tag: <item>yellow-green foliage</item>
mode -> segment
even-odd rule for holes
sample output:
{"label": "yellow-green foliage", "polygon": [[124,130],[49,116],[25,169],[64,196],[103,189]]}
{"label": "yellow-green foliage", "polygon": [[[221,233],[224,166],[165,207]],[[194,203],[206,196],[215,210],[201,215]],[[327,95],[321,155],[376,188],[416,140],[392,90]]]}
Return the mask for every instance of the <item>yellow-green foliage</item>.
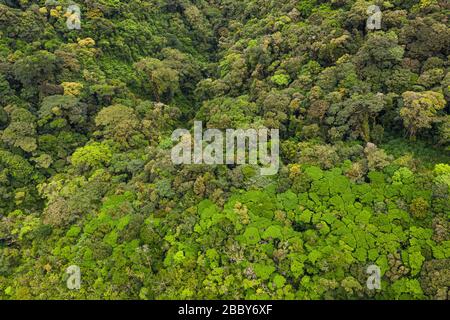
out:
{"label": "yellow-green foliage", "polygon": [[[0,299],[403,299],[449,299],[450,280],[450,120],[448,103],[450,98],[450,33],[447,1],[378,1],[383,16],[380,31],[366,28],[368,1],[256,0],[198,1],[80,0],[81,30],[68,29],[67,1],[8,1],[0,3]],[[172,131],[182,128],[191,129],[194,121],[203,121],[203,128],[234,129],[280,129],[280,168],[275,176],[260,176],[259,165],[174,165],[171,160]],[[68,289],[66,268],[75,265],[81,269],[81,290]],[[367,266],[377,265],[381,272],[381,290],[367,288]]]}

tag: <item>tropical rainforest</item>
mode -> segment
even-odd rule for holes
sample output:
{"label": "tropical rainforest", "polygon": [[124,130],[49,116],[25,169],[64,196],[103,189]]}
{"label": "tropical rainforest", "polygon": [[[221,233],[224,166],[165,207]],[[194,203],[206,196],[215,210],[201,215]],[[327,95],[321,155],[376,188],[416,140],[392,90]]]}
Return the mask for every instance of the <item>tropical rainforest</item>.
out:
{"label": "tropical rainforest", "polygon": [[[450,23],[450,4],[445,0],[328,0],[78,0],[81,28],[67,28],[69,1],[0,0],[0,299],[296,299],[450,299]],[[210,128],[279,128],[281,167],[275,176],[261,176],[256,165],[174,165],[171,160],[172,132],[179,128],[191,129],[195,120]],[[80,267],[81,287],[73,291],[66,286],[68,266]],[[368,265],[379,266],[381,287],[374,289],[366,286]],[[369,6],[377,4],[382,15],[380,28],[367,28]]]}

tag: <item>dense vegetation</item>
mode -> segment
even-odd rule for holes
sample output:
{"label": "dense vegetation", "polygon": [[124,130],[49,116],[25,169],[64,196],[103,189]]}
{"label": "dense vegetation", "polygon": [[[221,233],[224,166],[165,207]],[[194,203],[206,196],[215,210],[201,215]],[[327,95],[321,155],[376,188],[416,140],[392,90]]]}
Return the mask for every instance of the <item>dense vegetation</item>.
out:
{"label": "dense vegetation", "polygon": [[[444,0],[396,0],[375,2],[346,0],[78,0],[82,13],[82,30],[71,30],[66,27],[68,1],[0,0],[0,299],[354,299],[450,299],[450,154],[450,62],[449,3]],[[282,166],[276,176],[260,176],[256,167],[248,165],[173,165],[170,158],[172,130],[191,127],[195,119],[213,128],[255,128],[262,125],[280,129]],[[382,10],[382,30],[366,30],[367,6],[376,3]],[[382,270],[382,290],[368,290],[366,266],[376,263]],[[66,288],[66,267],[78,264],[83,277],[80,291]]]}

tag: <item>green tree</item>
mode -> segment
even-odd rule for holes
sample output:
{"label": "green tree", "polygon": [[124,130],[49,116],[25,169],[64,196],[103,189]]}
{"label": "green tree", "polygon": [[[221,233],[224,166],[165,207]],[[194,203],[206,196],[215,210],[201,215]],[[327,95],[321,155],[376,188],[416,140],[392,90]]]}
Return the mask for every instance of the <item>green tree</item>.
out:
{"label": "green tree", "polygon": [[97,115],[95,119],[96,126],[103,128],[104,135],[108,138],[111,138],[120,143],[126,146],[132,144],[131,137],[137,133],[140,128],[140,122],[135,114],[134,110],[132,108],[121,105],[112,105],[101,110]]}
{"label": "green tree", "polygon": [[445,107],[446,103],[442,93],[432,91],[418,92],[407,91],[402,94],[404,105],[400,110],[400,116],[402,117],[404,125],[411,139],[415,139],[418,131],[422,129],[431,128],[431,125],[439,120],[438,111]]}
{"label": "green tree", "polygon": [[136,69],[141,73],[142,85],[146,92],[159,102],[160,101],[170,101],[174,94],[179,89],[179,72],[173,69],[164,61],[154,58],[145,58],[135,64]]}
{"label": "green tree", "polygon": [[1,134],[1,140],[10,145],[14,147],[18,147],[27,152],[31,152],[36,150],[37,146],[36,135],[36,117],[30,112],[27,109],[10,105],[5,108],[5,110],[8,114],[11,120],[8,126],[4,130]]}

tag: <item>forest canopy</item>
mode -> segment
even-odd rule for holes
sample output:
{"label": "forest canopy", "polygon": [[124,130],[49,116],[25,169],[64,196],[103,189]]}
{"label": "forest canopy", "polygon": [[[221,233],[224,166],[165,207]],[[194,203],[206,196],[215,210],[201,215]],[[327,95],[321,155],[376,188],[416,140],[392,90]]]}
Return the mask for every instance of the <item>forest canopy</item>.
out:
{"label": "forest canopy", "polygon": [[[450,299],[450,48],[449,3],[441,0],[397,0],[385,1],[343,0],[76,0],[0,0],[0,299]],[[184,165],[171,162],[172,132],[180,128],[192,128],[195,121],[202,121],[205,128],[279,129],[281,166],[276,176],[261,176],[257,165]],[[368,265],[380,267],[381,285],[376,291],[366,286]],[[67,287],[67,268],[76,265],[81,271],[81,286],[73,291]],[[376,4],[381,12],[381,28],[367,28],[368,7]],[[73,15],[73,4],[80,8],[79,25]]]}

